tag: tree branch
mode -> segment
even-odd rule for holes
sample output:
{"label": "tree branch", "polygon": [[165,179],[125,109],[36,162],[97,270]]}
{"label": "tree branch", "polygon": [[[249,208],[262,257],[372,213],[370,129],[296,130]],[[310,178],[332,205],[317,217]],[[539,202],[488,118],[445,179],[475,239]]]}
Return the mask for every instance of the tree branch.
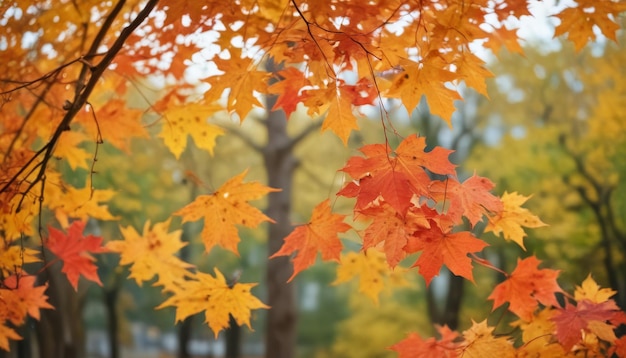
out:
{"label": "tree branch", "polygon": [[[24,197],[38,183],[44,179],[47,165],[51,157],[55,146],[63,132],[69,129],[70,124],[80,110],[86,103],[90,95],[101,77],[133,31],[145,20],[152,11],[158,2],[158,0],[149,0],[144,7],[137,15],[135,19],[130,22],[128,26],[123,29],[117,39],[106,53],[101,61],[95,66],[91,68],[92,72],[87,83],[82,91],[77,91],[74,102],[68,107],[65,115],[47,143],[29,159],[28,164],[23,167],[5,183],[0,192],[5,192],[10,186],[16,182],[29,165],[35,161],[39,156],[43,154],[43,159],[35,166],[40,168],[34,180],[30,182],[26,191],[20,194]],[[108,28],[100,31],[107,31],[110,27],[114,19],[105,22],[108,26]],[[119,14],[112,12],[109,17]],[[15,210],[20,211],[20,204]]]}

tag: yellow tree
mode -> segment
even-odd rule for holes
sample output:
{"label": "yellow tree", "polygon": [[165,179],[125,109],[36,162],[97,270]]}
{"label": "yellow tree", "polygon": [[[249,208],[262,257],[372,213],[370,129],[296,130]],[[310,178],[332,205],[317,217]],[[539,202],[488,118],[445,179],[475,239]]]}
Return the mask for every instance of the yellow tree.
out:
{"label": "yellow tree", "polygon": [[[498,65],[501,74],[509,73],[491,92],[494,102],[503,105],[483,106],[492,118],[498,118],[498,124],[493,123],[504,136],[497,147],[484,146],[472,156],[470,166],[479,168],[503,185],[502,190],[524,190],[537,193],[542,202],[534,204],[536,212],[552,227],[545,231],[550,240],[544,244],[549,253],[566,261],[579,263],[578,279],[586,276],[595,262],[602,262],[607,283],[618,292],[617,301],[621,307],[626,306],[623,273],[625,269],[623,253],[626,249],[623,194],[624,188],[624,167],[621,160],[626,137],[622,119],[625,109],[620,99],[624,94],[623,84],[615,80],[623,75],[624,52],[615,45],[607,43],[579,54],[565,43],[561,51],[544,54],[537,50],[527,49],[527,59],[508,58]],[[511,152],[517,153],[515,161],[509,160]]]}
{"label": "yellow tree", "polygon": [[[269,307],[250,293],[253,283],[229,283],[218,269],[211,274],[189,269],[187,262],[162,257],[177,245],[178,231],[163,223],[147,225],[142,233],[126,233],[123,244],[114,241],[102,248],[102,238],[83,233],[86,219],[115,220],[105,205],[114,192],[93,187],[102,141],[128,151],[130,139],[151,137],[147,127],[158,127],[158,135],[178,160],[190,135],[198,146],[212,153],[216,138],[225,131],[207,119],[222,110],[241,122],[257,107],[282,112],[287,119],[298,106],[304,106],[309,116],[322,116],[321,130],[331,130],[345,145],[355,130],[361,106],[376,105],[386,142],[366,145],[340,169],[350,178],[337,194],[354,200],[353,213],[334,212],[328,199],[314,208],[311,220],[285,237],[285,244],[271,256],[283,261],[295,251],[293,277],[313,263],[319,251],[324,260],[340,261],[342,245],[338,235],[352,228],[345,221],[349,213],[366,223],[359,231],[362,248],[380,250],[391,268],[408,256],[418,256],[414,265],[428,284],[445,264],[453,274],[474,282],[472,263],[489,264],[477,256],[487,244],[467,230],[458,229],[463,222],[473,227],[487,216],[502,220],[506,200],[492,195],[493,183],[477,174],[461,182],[449,157],[451,151],[438,147],[426,151],[425,138],[410,134],[392,146],[389,137],[397,136],[383,98],[395,98],[412,111],[424,95],[431,112],[449,123],[462,82],[484,93],[484,79],[490,75],[469,45],[478,44],[498,52],[501,47],[517,50],[517,35],[508,20],[531,14],[526,1],[333,1],[259,0],[184,2],[169,0],[84,2],[62,1],[1,4],[3,33],[0,37],[1,64],[0,171],[1,234],[3,241],[2,282],[0,306],[0,348],[9,349],[8,341],[20,338],[12,327],[22,325],[27,316],[37,319],[41,308],[48,308],[43,286],[34,286],[33,277],[49,268],[51,258],[24,251],[29,247],[50,250],[75,289],[81,276],[100,284],[92,255],[112,251],[131,258],[135,241],[142,243],[143,258],[166,263],[170,269],[137,274],[142,279],[156,275],[166,297],[161,307],[175,306],[177,321],[201,312],[216,335],[228,324],[228,317],[249,326],[251,310]],[[238,253],[238,227],[253,227],[280,219],[283,228],[286,218],[272,218],[249,202],[286,189],[245,181],[245,171],[224,182],[221,186],[171,213],[185,221],[203,221],[200,237],[208,252],[216,245]],[[621,2],[580,0],[558,14],[561,20],[556,34],[567,34],[579,48],[595,37],[594,27],[613,40],[619,27],[614,20],[626,7]],[[526,309],[519,311],[519,298],[496,287],[493,296],[497,303],[510,302],[512,311],[528,320],[539,304],[556,307],[565,320],[574,306],[558,307],[554,294],[561,292],[553,270],[537,270],[538,260],[532,257],[521,262],[505,283],[515,287],[520,279],[542,274],[542,279],[525,288]],[[269,294],[271,332],[286,332],[266,342],[268,357],[293,357],[293,342],[287,332],[293,331],[295,320]],[[166,84],[165,93],[150,103],[149,113],[125,105],[124,95],[144,77]],[[506,344],[506,338],[483,339],[494,330],[482,322],[464,333],[463,352],[477,351],[493,342]],[[611,303],[604,303],[606,314],[577,331],[611,333],[615,322]],[[56,157],[67,162],[72,169],[88,174],[82,184],[71,185],[59,173]],[[279,135],[268,142],[267,164],[295,143]],[[569,351],[582,339],[560,327],[557,331],[560,343]],[[128,258],[131,267],[159,267]],[[606,333],[599,337],[609,348],[616,342]],[[46,262],[41,266],[24,266],[38,258]],[[275,96],[275,103],[264,106],[264,98]],[[89,151],[80,146],[81,142],[93,145]],[[206,73],[196,69],[205,63]]]}

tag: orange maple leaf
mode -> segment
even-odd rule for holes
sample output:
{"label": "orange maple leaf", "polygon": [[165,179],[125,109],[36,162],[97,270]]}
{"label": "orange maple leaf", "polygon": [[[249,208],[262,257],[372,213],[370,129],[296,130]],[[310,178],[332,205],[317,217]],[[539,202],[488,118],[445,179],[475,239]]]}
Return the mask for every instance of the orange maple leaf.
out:
{"label": "orange maple leaf", "polygon": [[351,229],[351,226],[343,222],[345,215],[337,214],[331,212],[330,201],[327,199],[315,207],[310,220],[307,224],[299,226],[292,231],[285,239],[284,243],[280,250],[273,254],[269,259],[281,256],[287,256],[298,250],[298,253],[293,260],[295,270],[287,282],[291,281],[298,273],[314,264],[318,252],[320,252],[323,260],[327,260],[340,261],[340,254],[343,246],[337,235]]}
{"label": "orange maple leaf", "polygon": [[455,232],[445,232],[433,221],[430,229],[420,230],[410,237],[406,246],[405,251],[411,253],[423,251],[418,259],[413,265],[413,267],[419,267],[419,272],[425,279],[428,286],[431,281],[439,272],[443,264],[447,265],[451,272],[458,276],[461,276],[473,282],[473,277],[471,260],[467,255],[471,253],[479,252],[489,244],[477,238],[467,231]]}
{"label": "orange maple leaf", "polygon": [[458,333],[449,329],[449,326],[436,326],[441,338],[438,340],[432,337],[424,339],[418,334],[413,332],[408,335],[405,339],[388,348],[397,352],[399,358],[428,358],[432,357],[449,358],[455,358],[459,356],[458,351],[459,343],[455,342],[459,337]]}
{"label": "orange maple leaf", "polygon": [[430,195],[428,187],[431,181],[425,169],[438,174],[455,174],[455,166],[449,161],[448,156],[453,151],[438,147],[426,153],[425,149],[426,145],[425,138],[412,135],[403,140],[393,153],[388,146],[380,144],[366,145],[359,149],[366,157],[355,156],[350,158],[342,170],[359,182],[349,182],[337,195],[357,198],[356,210],[361,210],[372,204],[380,196],[403,216],[412,205],[411,200],[415,194],[418,197]]}
{"label": "orange maple leaf", "polygon": [[201,235],[207,253],[216,245],[220,245],[226,249],[238,254],[237,243],[240,242],[236,225],[254,228],[264,221],[275,222],[265,215],[258,209],[248,204],[248,201],[258,199],[270,192],[275,192],[280,190],[264,186],[257,182],[243,183],[243,179],[247,173],[247,170],[230,179],[212,194],[199,196],[191,203],[174,213],[174,215],[182,216],[183,222],[194,221],[204,218],[204,226]]}
{"label": "orange maple leaf", "polygon": [[453,178],[448,178],[443,181],[435,181],[431,184],[430,188],[433,198],[439,203],[443,204],[448,216],[450,216],[453,222],[460,222],[462,216],[465,216],[474,227],[483,217],[486,213],[498,213],[502,211],[502,204],[501,200],[490,192],[496,185],[488,179],[475,174],[461,183]]}
{"label": "orange maple leaf", "polygon": [[546,306],[558,306],[555,293],[563,292],[556,280],[560,271],[548,269],[537,269],[540,262],[535,256],[531,256],[525,259],[518,259],[517,266],[504,282],[498,284],[488,298],[494,301],[493,310],[506,302],[510,302],[509,310],[517,315],[522,319],[529,322],[533,318],[533,313],[540,303]]}
{"label": "orange maple leaf", "polygon": [[280,108],[284,110],[287,119],[289,119],[290,115],[296,110],[298,103],[302,102],[305,96],[301,92],[302,88],[310,86],[310,81],[305,76],[303,72],[293,67],[288,67],[279,71],[278,74],[282,79],[268,87],[268,93],[274,94],[278,96],[272,110],[276,110]]}
{"label": "orange maple leaf", "polygon": [[616,42],[616,31],[621,28],[615,21],[620,12],[626,11],[626,4],[619,1],[576,0],[577,6],[566,8],[556,15],[562,22],[555,29],[555,37],[568,33],[568,40],[573,42],[577,51],[579,51],[590,41],[595,40],[597,35],[594,31],[594,27],[599,28],[603,35]]}
{"label": "orange maple leaf", "polygon": [[10,351],[9,340],[20,340],[23,338],[15,332],[11,327],[7,326],[4,318],[0,313],[0,348],[6,351]]}
{"label": "orange maple leaf", "polygon": [[426,228],[431,227],[428,219],[436,213],[428,208],[420,207],[411,207],[404,217],[397,212],[389,205],[383,202],[380,206],[376,206],[360,211],[359,214],[369,218],[373,219],[369,226],[362,232],[363,242],[363,249],[367,250],[368,248],[382,246],[381,250],[385,253],[387,261],[390,267],[395,267],[406,255],[405,247],[410,236],[420,228]]}
{"label": "orange maple leaf", "polygon": [[[40,286],[35,286],[37,276],[19,276],[13,275],[5,279],[2,284],[3,288],[0,289],[0,305],[4,305],[8,309],[5,313],[6,318],[16,325],[22,324],[27,315],[39,320],[40,318],[40,309],[54,309],[54,307],[47,302],[48,298],[44,293],[48,287],[47,283]],[[0,308],[0,312],[5,310]]]}
{"label": "orange maple leaf", "polygon": [[450,125],[452,115],[455,110],[454,101],[462,98],[456,90],[448,88],[446,84],[458,79],[460,75],[446,70],[448,66],[443,58],[435,51],[431,51],[419,63],[408,60],[401,60],[400,64],[404,70],[395,77],[394,81],[387,94],[390,97],[400,97],[408,112],[412,112],[416,107],[423,95],[426,97],[431,113],[439,116],[443,119]]}
{"label": "orange maple leaf", "polygon": [[230,58],[224,59],[216,56],[213,60],[220,71],[224,71],[225,74],[215,75],[203,80],[212,86],[204,95],[206,102],[210,104],[219,100],[226,89],[230,90],[228,94],[226,106],[229,113],[237,113],[242,122],[254,106],[263,108],[255,92],[263,93],[267,92],[267,86],[266,82],[269,77],[268,72],[256,70],[256,66],[252,59],[243,57],[242,52],[240,48],[229,47]]}
{"label": "orange maple leaf", "polygon": [[89,280],[95,282],[101,286],[102,285],[97,272],[97,267],[94,263],[95,259],[89,254],[109,252],[106,248],[102,247],[103,238],[90,235],[84,237],[83,233],[86,223],[82,221],[74,221],[69,227],[66,235],[61,231],[49,226],[49,236],[45,243],[46,247],[58,257],[63,263],[62,272],[65,273],[73,288],[77,290],[78,281],[80,275]]}

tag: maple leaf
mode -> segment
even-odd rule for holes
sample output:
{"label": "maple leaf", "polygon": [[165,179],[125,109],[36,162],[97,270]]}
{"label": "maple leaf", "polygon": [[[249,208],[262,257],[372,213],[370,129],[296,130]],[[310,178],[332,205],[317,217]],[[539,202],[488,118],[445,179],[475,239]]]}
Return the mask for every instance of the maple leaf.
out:
{"label": "maple leaf", "polygon": [[447,178],[443,181],[435,181],[431,183],[430,189],[432,196],[437,202],[442,204],[453,222],[460,222],[461,216],[465,216],[474,227],[482,218],[485,214],[501,212],[503,205],[499,198],[495,196],[490,192],[496,185],[488,179],[474,174],[462,183],[453,178]]}
{"label": "maple leaf", "polygon": [[357,252],[350,252],[341,256],[340,264],[337,267],[337,276],[331,285],[337,285],[341,283],[349,281],[358,275],[359,291],[368,296],[378,306],[380,292],[385,288],[385,280],[389,278],[393,275],[399,276],[404,273],[404,269],[400,268],[396,268],[392,271],[386,261],[385,254],[376,249],[368,249]]}
{"label": "maple leaf", "polygon": [[459,343],[455,342],[459,337],[458,333],[449,329],[447,325],[436,327],[442,339],[437,340],[432,337],[424,339],[418,334],[413,332],[408,335],[405,339],[388,348],[397,352],[399,358],[428,358],[432,357],[447,358],[455,358],[459,356],[458,351]]}
{"label": "maple leaf", "polygon": [[565,308],[559,310],[552,319],[556,325],[556,335],[559,341],[566,351],[570,351],[574,346],[583,339],[583,332],[590,332],[595,334],[600,338],[612,343],[617,339],[613,330],[616,327],[605,322],[613,319],[620,310],[613,300],[597,303],[584,299],[575,306],[567,302]]}
{"label": "maple leaf", "polygon": [[86,223],[82,221],[74,221],[69,227],[66,235],[61,231],[49,226],[49,236],[44,245],[59,258],[63,263],[62,272],[65,273],[73,288],[77,290],[78,281],[80,275],[89,280],[103,286],[97,274],[97,267],[94,263],[95,259],[89,254],[109,252],[106,248],[102,247],[103,238],[90,235],[84,237],[83,233]]}
{"label": "maple leaf", "polygon": [[79,147],[81,143],[87,140],[86,134],[75,131],[66,131],[62,133],[54,150],[54,156],[65,159],[71,168],[74,170],[78,168],[82,168],[87,169],[88,167],[87,161],[93,157],[85,150]]}
{"label": "maple leaf", "polygon": [[12,244],[10,241],[0,237],[0,272],[5,276],[10,276],[10,273],[20,273],[24,264],[42,261],[37,257],[38,251],[18,245]]}
{"label": "maple leaf", "polygon": [[235,283],[232,287],[228,285],[224,275],[215,267],[215,277],[198,271],[192,280],[186,281],[185,285],[178,288],[174,291],[174,295],[157,307],[159,309],[170,306],[176,307],[176,321],[181,321],[195,313],[205,312],[205,320],[214,332],[216,339],[219,332],[223,329],[229,327],[229,315],[233,317],[239,325],[245,324],[250,328],[251,309],[269,308],[249,292],[256,284]]}
{"label": "maple leaf", "polygon": [[475,55],[470,53],[467,53],[462,56],[457,72],[462,75],[465,82],[468,86],[475,89],[479,93],[488,98],[487,87],[485,79],[495,76],[491,72],[484,67],[485,62]]}
{"label": "maple leaf", "polygon": [[47,302],[48,298],[44,293],[48,287],[47,283],[40,286],[35,286],[37,276],[18,276],[14,275],[7,278],[3,281],[3,287],[0,291],[0,301],[8,307],[8,315],[6,318],[16,325],[22,324],[27,314],[36,320],[40,320],[40,309],[53,309],[54,307]]}
{"label": "maple leaf", "polygon": [[472,327],[463,332],[464,341],[461,348],[462,351],[461,356],[465,358],[467,357],[472,358],[492,357],[511,358],[516,357],[515,350],[512,343],[505,337],[497,337],[493,335],[494,327],[489,327],[486,320],[479,323],[472,321]]}
{"label": "maple leaf", "polygon": [[190,135],[198,147],[206,150],[213,154],[216,138],[224,133],[222,129],[214,125],[207,123],[207,118],[222,108],[213,104],[208,105],[200,103],[188,103],[177,106],[169,106],[163,115],[166,120],[163,124],[161,132],[159,136],[163,139],[165,144],[170,150],[174,156],[178,159],[186,147],[187,141],[187,136]]}
{"label": "maple leaf", "polygon": [[255,208],[248,204],[248,201],[258,199],[270,192],[275,192],[280,190],[264,186],[258,182],[243,183],[243,179],[247,173],[247,170],[230,179],[211,195],[200,195],[192,202],[174,213],[174,215],[182,216],[183,222],[194,221],[204,218],[204,226],[201,235],[207,253],[213,246],[220,245],[226,249],[238,254],[237,246],[239,239],[236,225],[241,225],[252,228],[257,227],[261,222],[268,221],[273,223],[274,221]]}
{"label": "maple leaf", "polygon": [[292,113],[296,110],[298,103],[302,102],[305,97],[301,92],[302,88],[310,86],[310,81],[305,76],[303,72],[293,67],[288,67],[279,71],[278,74],[282,79],[268,87],[268,93],[277,95],[278,96],[274,105],[272,111],[282,108],[286,114],[286,118],[289,119]]}
{"label": "maple leaf", "polygon": [[548,269],[537,269],[540,262],[535,256],[531,256],[525,259],[518,259],[517,266],[504,282],[498,284],[488,298],[494,301],[493,310],[506,302],[510,302],[509,310],[525,321],[529,321],[533,318],[533,313],[540,303],[546,306],[559,306],[554,293],[563,292],[556,280],[560,271]]}
{"label": "maple leaf", "polygon": [[412,206],[411,200],[415,194],[419,197],[429,194],[430,179],[425,170],[440,174],[455,174],[455,166],[449,161],[448,156],[452,151],[439,147],[435,148],[429,152],[425,152],[426,143],[425,138],[412,135],[404,139],[393,154],[388,146],[377,144],[363,146],[360,150],[366,157],[352,156],[341,170],[346,172],[359,183],[350,183],[336,194],[339,195],[357,198],[356,210],[364,209],[380,196],[402,215],[406,214],[408,208]]}
{"label": "maple leaf", "polygon": [[427,286],[435,276],[438,275],[442,265],[445,264],[455,275],[464,277],[474,283],[471,260],[467,255],[471,253],[479,252],[489,244],[475,237],[469,231],[463,231],[454,233],[448,232],[443,232],[439,226],[433,223],[429,230],[421,230],[415,233],[410,237],[406,246],[405,251],[412,253],[415,252],[423,251],[418,259],[413,265],[413,267],[419,267],[419,272],[426,279]]}
{"label": "maple leaf", "polygon": [[554,357],[561,357],[566,355],[563,347],[554,340],[554,334],[556,327],[555,323],[551,319],[556,314],[556,310],[546,307],[533,316],[531,321],[519,320],[511,323],[512,326],[519,327],[522,331],[522,339],[525,344],[518,349],[518,355],[521,357],[539,357],[543,356]]}
{"label": "maple leaf", "polygon": [[212,103],[218,101],[226,89],[229,89],[226,107],[229,113],[238,113],[240,121],[243,121],[254,106],[263,107],[253,92],[266,93],[266,82],[269,77],[269,73],[254,69],[256,67],[250,58],[243,58],[241,48],[229,47],[230,59],[223,59],[219,57],[212,58],[219,70],[225,74],[215,75],[203,80],[211,85],[211,88],[205,93],[204,98],[207,103]]}
{"label": "maple leaf", "polygon": [[330,88],[327,90],[335,95],[330,96],[330,100],[327,114],[322,125],[322,131],[330,129],[343,141],[344,145],[347,145],[350,134],[353,130],[358,130],[357,119],[353,111],[354,92],[349,90],[342,84],[337,85],[335,82],[336,88]]}
{"label": "maple leaf", "polygon": [[454,101],[461,99],[458,92],[447,87],[446,84],[458,79],[458,75],[445,69],[447,65],[443,59],[434,51],[427,54],[420,63],[407,60],[402,60],[399,64],[403,67],[404,71],[396,76],[387,96],[401,98],[403,103],[409,112],[416,108],[422,96],[426,97],[431,113],[439,116],[443,119],[450,125],[452,115],[455,110]]}
{"label": "maple leaf", "polygon": [[12,328],[7,326],[4,320],[2,315],[0,315],[0,329],[0,348],[6,351],[10,351],[9,340],[20,340],[23,338],[15,332]]}
{"label": "maple leaf", "polygon": [[191,274],[188,270],[194,266],[181,260],[174,255],[183,247],[187,245],[180,240],[182,231],[178,230],[168,233],[167,230],[170,224],[170,220],[161,223],[157,223],[150,229],[150,221],[146,221],[141,236],[133,227],[119,228],[125,240],[109,241],[106,247],[111,251],[121,253],[120,265],[132,264],[129,277],[135,279],[138,285],[151,279],[157,274],[158,280],[154,285],[162,285],[166,291],[176,283],[182,281]]}
{"label": "maple leaf", "polygon": [[404,217],[399,214],[389,205],[383,202],[378,206],[368,208],[359,212],[359,215],[373,219],[366,229],[362,232],[363,242],[363,248],[380,247],[386,256],[389,267],[395,267],[406,255],[405,247],[408,241],[409,236],[419,229],[431,227],[428,219],[433,216],[435,212],[423,207],[411,207]]}
{"label": "maple leaf", "polygon": [[497,212],[489,217],[488,223],[484,232],[492,232],[496,235],[502,234],[506,240],[511,240],[515,242],[525,250],[523,239],[526,235],[522,226],[532,228],[547,226],[538,217],[534,215],[527,209],[520,206],[530,199],[515,192],[511,193],[505,192],[501,198],[503,207],[501,211]]}
{"label": "maple leaf", "polygon": [[54,210],[56,219],[58,220],[62,227],[69,227],[69,218],[74,218],[85,222],[88,218],[104,220],[116,220],[117,218],[110,213],[107,205],[99,204],[109,200],[115,195],[115,191],[111,190],[107,190],[93,189],[87,186],[83,188],[76,188],[68,186],[65,191],[54,203],[50,208]]}
{"label": "maple leaf", "polygon": [[618,292],[608,288],[602,288],[595,282],[590,273],[587,278],[582,282],[581,286],[577,286],[574,293],[574,297],[576,301],[588,300],[595,303],[600,303],[608,301],[611,297]]}
{"label": "maple leaf", "polygon": [[118,99],[112,99],[105,102],[103,106],[96,109],[95,116],[92,113],[86,112],[76,118],[76,122],[81,124],[92,138],[101,140],[129,153],[131,138],[151,138],[141,121],[143,111],[136,109],[129,108],[125,101]]}
{"label": "maple leaf", "polygon": [[595,26],[599,28],[603,35],[616,42],[616,32],[620,27],[614,20],[620,12],[626,11],[626,4],[620,2],[610,1],[582,0],[577,0],[577,6],[566,8],[556,15],[562,22],[555,29],[555,37],[568,33],[568,40],[573,42],[577,51],[579,51],[586,45],[588,41],[596,39]]}
{"label": "maple leaf", "polygon": [[289,282],[300,272],[305,269],[314,264],[318,253],[321,253],[323,260],[340,261],[340,254],[343,246],[337,235],[351,229],[350,225],[343,222],[345,215],[337,214],[331,212],[330,201],[327,199],[314,208],[310,220],[307,224],[296,227],[284,240],[284,243],[280,250],[273,254],[270,259],[280,256],[287,256],[297,251],[298,253],[293,260],[294,266],[294,271],[288,281]]}

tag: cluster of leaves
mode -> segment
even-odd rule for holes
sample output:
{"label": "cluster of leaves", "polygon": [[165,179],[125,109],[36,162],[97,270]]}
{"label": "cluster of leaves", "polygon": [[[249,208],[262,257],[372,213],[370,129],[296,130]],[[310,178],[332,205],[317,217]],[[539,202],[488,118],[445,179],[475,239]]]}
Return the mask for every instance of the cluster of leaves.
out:
{"label": "cluster of leaves", "polygon": [[[394,128],[383,98],[397,98],[411,112],[424,95],[431,111],[449,123],[462,82],[486,96],[485,79],[492,76],[469,46],[477,43],[497,54],[502,48],[521,53],[516,30],[503,24],[531,13],[527,1],[407,1],[385,0],[371,2],[270,0],[205,1],[150,0],[134,2],[101,2],[37,1],[30,4],[10,3],[0,4],[1,20],[0,51],[8,60],[0,64],[0,72],[10,77],[0,79],[0,258],[0,348],[9,349],[8,340],[20,338],[12,327],[23,324],[27,315],[37,319],[40,309],[51,308],[45,295],[46,283],[36,286],[37,276],[55,261],[44,255],[44,247],[63,262],[63,271],[75,289],[80,275],[99,284],[92,254],[116,252],[138,283],[154,279],[169,297],[160,307],[175,306],[177,321],[202,311],[215,334],[226,326],[230,314],[241,324],[249,324],[251,309],[268,308],[250,293],[253,284],[229,283],[216,268],[214,276],[200,272],[175,255],[182,246],[179,229],[168,233],[169,221],[145,226],[141,234],[131,227],[121,227],[123,239],[102,246],[102,238],[83,234],[87,220],[116,220],[105,205],[115,192],[92,186],[99,146],[105,142],[128,152],[131,138],[161,137],[176,159],[182,155],[190,135],[199,147],[211,152],[224,130],[206,120],[221,109],[243,121],[264,96],[277,95],[274,110],[283,109],[288,116],[303,105],[311,116],[324,115],[322,130],[332,130],[345,144],[357,125],[358,108],[378,104],[383,132]],[[338,235],[351,229],[344,214],[333,213],[329,199],[316,206],[309,224],[298,227],[274,256],[296,254],[294,275],[312,264],[320,251],[324,260],[340,261],[338,283],[359,272],[363,291],[376,298],[383,278],[407,256],[421,253],[414,265],[428,284],[444,264],[454,273],[473,282],[472,261],[494,267],[477,255],[487,244],[462,226],[472,227],[487,216],[489,229],[523,246],[524,228],[542,226],[541,221],[521,207],[526,198],[514,193],[499,198],[490,193],[493,183],[477,174],[461,182],[443,147],[426,151],[425,139],[411,134],[393,151],[387,143],[367,145],[341,169],[352,178],[337,194],[355,200],[353,217],[367,226],[359,230],[363,251],[341,256],[342,245]],[[524,259],[491,296],[496,306],[507,302],[522,328],[555,325],[557,341],[563,350],[623,349],[625,343],[610,333],[623,319],[604,292],[600,303],[584,297],[560,309],[554,295],[562,292],[556,282],[557,271],[539,268],[537,258]],[[173,214],[187,221],[205,221],[201,236],[207,252],[217,244],[237,254],[238,226],[255,227],[270,219],[248,203],[278,189],[243,181],[243,172],[209,195],[202,195]],[[567,34],[579,47],[595,37],[595,25],[609,38],[615,38],[615,17],[626,8],[620,2],[580,0],[560,13],[557,34]],[[130,87],[140,87],[137,79],[162,77],[162,92],[148,104],[147,117],[159,117],[154,134],[143,124],[144,112],[124,103]],[[442,327],[442,341],[426,340],[426,344],[451,351],[481,348],[492,331],[484,322],[465,332],[462,338]],[[193,83],[187,70],[191,65],[208,62],[214,67],[209,76]],[[87,173],[83,186],[71,186],[61,175],[61,166]],[[394,348],[403,353],[421,345],[412,337]],[[49,211],[63,231],[49,224],[47,235],[41,222]],[[262,65],[268,61],[281,64],[278,71]],[[45,258],[44,265],[34,270],[27,266]],[[380,267],[370,274],[357,267]],[[505,337],[493,340],[509,346]]]}
{"label": "cluster of leaves", "polygon": [[[607,357],[616,354],[620,357],[625,355],[624,336],[618,340],[614,332],[614,328],[625,322],[626,317],[611,298],[616,292],[612,290],[599,287],[590,275],[581,285],[576,288],[574,297],[569,297],[563,308],[556,302],[554,294],[560,290],[556,282],[557,271],[537,268],[539,261],[531,257],[520,261],[516,269],[504,282],[497,286],[490,298],[495,298],[494,305],[498,307],[501,295],[506,295],[520,318],[511,325],[522,330],[522,345],[515,347],[510,337],[494,333],[494,327],[490,327],[486,320],[479,322],[473,322],[472,326],[461,334],[451,330],[446,326],[438,327],[439,338],[422,338],[418,333],[410,333],[405,339],[391,347],[401,357],[476,357],[486,355],[508,357],[531,357],[535,356],[568,357],[582,356],[591,357]],[[546,304],[541,310],[537,310],[537,301]]]}

